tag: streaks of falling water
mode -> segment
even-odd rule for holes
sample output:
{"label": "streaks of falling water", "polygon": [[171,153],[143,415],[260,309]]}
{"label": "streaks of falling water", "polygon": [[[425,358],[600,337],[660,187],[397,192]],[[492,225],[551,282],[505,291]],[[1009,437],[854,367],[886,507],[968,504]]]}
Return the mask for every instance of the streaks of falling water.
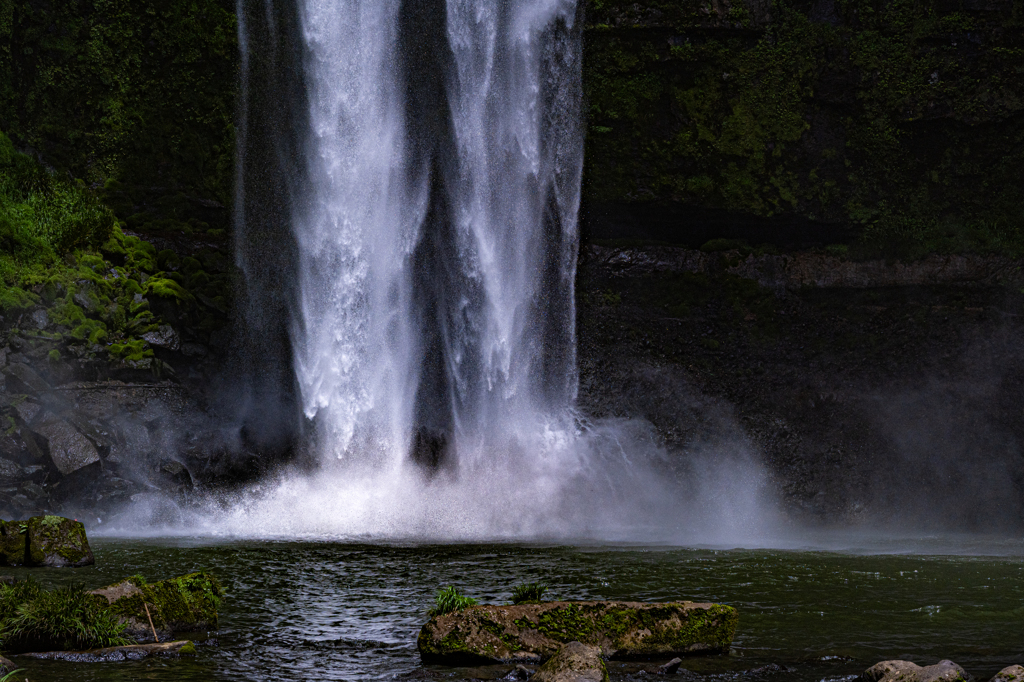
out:
{"label": "streaks of falling water", "polygon": [[[239,0],[243,74],[237,237],[245,323],[241,345],[250,349],[247,438],[278,431],[276,417],[297,403],[312,426],[303,441],[317,456],[314,471],[286,472],[234,497],[185,525],[247,536],[367,537],[457,539],[537,538],[668,539],[678,542],[759,543],[773,518],[762,499],[765,476],[744,438],[728,436],[688,452],[685,461],[666,457],[651,426],[640,421],[577,421],[572,410],[577,386],[574,293],[582,164],[581,9],[575,0]],[[287,372],[273,362],[282,355],[291,358]]]}
{"label": "streaks of falling water", "polygon": [[425,0],[302,0],[297,4],[305,93],[306,138],[297,151],[306,162],[292,194],[289,220],[297,251],[297,302],[291,316],[291,345],[303,412],[318,423],[320,447],[333,456],[396,464],[409,455],[435,466],[474,456],[479,448],[546,419],[559,418],[571,404],[576,387],[573,291],[582,159],[579,25],[575,1]]}

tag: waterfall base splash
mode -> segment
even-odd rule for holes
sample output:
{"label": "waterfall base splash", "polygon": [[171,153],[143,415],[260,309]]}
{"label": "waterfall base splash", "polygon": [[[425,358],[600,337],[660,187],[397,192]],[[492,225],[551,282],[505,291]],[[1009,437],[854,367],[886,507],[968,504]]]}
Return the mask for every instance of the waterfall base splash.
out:
{"label": "waterfall base splash", "polygon": [[206,500],[192,507],[134,505],[131,513],[106,529],[119,534],[200,535],[264,538],[407,541],[603,541],[728,546],[762,546],[775,544],[782,521],[772,501],[765,471],[742,443],[720,443],[682,456],[659,449],[649,426],[640,421],[606,421],[571,429],[542,426],[500,446],[460,453],[459,464],[430,472],[410,461],[373,466],[366,459],[334,460],[311,472],[291,471],[234,495]]}

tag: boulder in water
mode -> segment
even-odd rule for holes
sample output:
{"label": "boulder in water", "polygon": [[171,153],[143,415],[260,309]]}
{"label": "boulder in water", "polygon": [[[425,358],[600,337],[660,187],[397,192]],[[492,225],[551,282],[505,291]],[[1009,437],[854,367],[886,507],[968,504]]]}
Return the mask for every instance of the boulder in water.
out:
{"label": "boulder in water", "polygon": [[164,639],[174,632],[210,630],[217,628],[219,603],[224,591],[214,576],[202,572],[198,572],[150,584],[141,576],[136,575],[89,593],[104,599],[113,613],[123,622],[127,624],[126,634],[137,641],[152,641],[154,627],[160,638]]}
{"label": "boulder in water", "polygon": [[433,618],[420,629],[418,648],[424,661],[444,663],[483,662],[534,662],[552,657],[563,645],[573,641],[598,647],[604,656],[623,658],[728,651],[736,630],[738,618],[735,608],[719,604],[686,602],[649,604],[634,602],[549,602],[506,606],[480,605]]}
{"label": "boulder in water", "polygon": [[579,642],[570,642],[557,651],[530,679],[534,682],[607,682],[609,678],[599,647],[586,645]]}
{"label": "boulder in water", "polygon": [[941,661],[937,664],[923,667],[911,662],[902,660],[891,660],[878,663],[866,670],[861,677],[861,682],[969,682],[973,679],[957,664],[948,660]]}
{"label": "boulder in water", "polygon": [[1024,666],[1020,665],[1013,665],[1002,670],[993,677],[991,682],[1024,682]]}
{"label": "boulder in water", "polygon": [[49,515],[33,517],[28,520],[26,536],[28,564],[35,566],[42,566],[54,568],[87,566],[95,563],[87,538],[83,523],[62,517]]}

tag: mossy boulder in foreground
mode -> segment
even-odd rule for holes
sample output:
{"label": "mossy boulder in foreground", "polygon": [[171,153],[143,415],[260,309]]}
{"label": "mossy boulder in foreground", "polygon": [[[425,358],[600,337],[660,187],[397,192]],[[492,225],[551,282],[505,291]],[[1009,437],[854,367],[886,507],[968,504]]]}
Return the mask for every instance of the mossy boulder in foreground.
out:
{"label": "mossy boulder in foreground", "polygon": [[216,629],[220,600],[224,593],[221,586],[214,576],[202,572],[198,572],[150,584],[141,576],[132,576],[116,583],[90,592],[105,601],[109,608],[127,627],[125,633],[138,642],[152,641],[153,636],[149,618],[163,641],[174,632],[189,632]]}
{"label": "mossy boulder in foreground", "polygon": [[0,565],[49,567],[53,568],[89,566],[95,563],[83,523],[58,516],[48,515],[33,517],[25,521],[0,521]]}
{"label": "mossy boulder in foreground", "polygon": [[622,658],[672,654],[709,653],[727,651],[736,632],[738,617],[735,608],[718,604],[685,602],[649,604],[633,602],[551,602],[506,606],[482,605],[435,617],[422,627],[418,640],[418,647],[424,662],[456,663],[494,661],[537,661],[551,658],[565,643],[576,642],[599,647],[603,656]]}

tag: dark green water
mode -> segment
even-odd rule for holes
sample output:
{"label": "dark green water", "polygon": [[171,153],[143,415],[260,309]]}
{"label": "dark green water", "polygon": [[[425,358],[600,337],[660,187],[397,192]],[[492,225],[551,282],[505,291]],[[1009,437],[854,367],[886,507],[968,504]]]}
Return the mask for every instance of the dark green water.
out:
{"label": "dark green water", "polygon": [[[415,648],[416,635],[437,588],[451,583],[483,601],[504,602],[517,582],[541,580],[550,585],[553,597],[573,599],[714,600],[737,606],[741,625],[731,655],[687,659],[683,667],[712,679],[840,680],[884,659],[903,658],[926,664],[950,657],[983,681],[1006,665],[1024,662],[1024,566],[1019,543],[995,547],[1016,557],[881,555],[821,552],[508,545],[406,545],[233,541],[133,540],[95,539],[96,567],[75,571],[35,570],[31,573],[47,584],[79,581],[92,588],[138,572],[153,580],[202,569],[218,574],[228,591],[220,629],[194,659],[158,659],[124,663],[70,664],[21,660],[29,680],[123,681],[468,679],[501,677],[509,666],[464,670],[421,666]],[[613,679],[651,679],[639,671],[662,661],[610,665]],[[986,544],[967,548],[984,554]],[[4,573],[29,574],[17,568]]]}

